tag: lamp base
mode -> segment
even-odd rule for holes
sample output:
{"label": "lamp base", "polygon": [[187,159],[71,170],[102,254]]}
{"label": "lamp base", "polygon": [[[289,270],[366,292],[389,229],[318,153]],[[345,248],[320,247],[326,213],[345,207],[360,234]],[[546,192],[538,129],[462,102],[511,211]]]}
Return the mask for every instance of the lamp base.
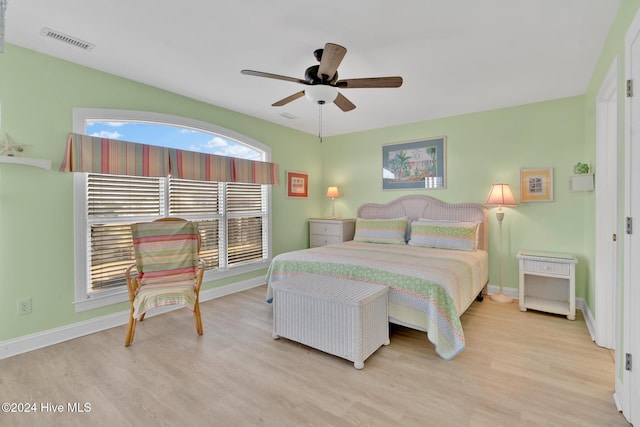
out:
{"label": "lamp base", "polygon": [[514,299],[501,293],[494,295],[490,295],[491,300],[492,300],[499,303],[506,304],[511,303]]}

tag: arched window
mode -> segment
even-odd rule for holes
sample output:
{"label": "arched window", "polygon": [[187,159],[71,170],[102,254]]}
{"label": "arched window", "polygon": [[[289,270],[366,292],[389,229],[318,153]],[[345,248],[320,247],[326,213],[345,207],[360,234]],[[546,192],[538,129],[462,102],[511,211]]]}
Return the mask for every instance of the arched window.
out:
{"label": "arched window", "polygon": [[[134,261],[130,230],[130,223],[149,221],[164,217],[178,217],[198,222],[202,239],[201,256],[206,263],[205,281],[265,268],[271,259],[270,212],[270,186],[258,184],[185,180],[172,177],[147,177],[82,173],[75,173],[74,186],[76,289],[76,311],[82,311],[128,299],[123,273],[125,268]],[[165,114],[120,110],[74,109],[73,122],[74,132],[106,138],[252,160],[269,161],[270,148],[245,136],[207,123]]]}

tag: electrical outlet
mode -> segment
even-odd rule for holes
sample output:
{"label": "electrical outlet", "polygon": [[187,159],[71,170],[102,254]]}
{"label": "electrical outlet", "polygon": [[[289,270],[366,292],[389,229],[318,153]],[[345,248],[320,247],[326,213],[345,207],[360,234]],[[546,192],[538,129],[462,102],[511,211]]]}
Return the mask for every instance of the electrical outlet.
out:
{"label": "electrical outlet", "polygon": [[19,299],[17,302],[17,311],[18,315],[26,315],[31,313],[32,311],[32,303],[31,298],[22,298],[24,299]]}

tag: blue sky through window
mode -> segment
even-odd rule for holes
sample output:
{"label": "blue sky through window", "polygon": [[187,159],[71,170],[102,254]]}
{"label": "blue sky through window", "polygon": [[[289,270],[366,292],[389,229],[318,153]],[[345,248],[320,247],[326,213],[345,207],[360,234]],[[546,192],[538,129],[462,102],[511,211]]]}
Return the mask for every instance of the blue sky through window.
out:
{"label": "blue sky through window", "polygon": [[154,123],[132,122],[87,122],[86,131],[88,135],[165,147],[253,160],[262,160],[260,153],[248,146],[218,135],[188,128]]}

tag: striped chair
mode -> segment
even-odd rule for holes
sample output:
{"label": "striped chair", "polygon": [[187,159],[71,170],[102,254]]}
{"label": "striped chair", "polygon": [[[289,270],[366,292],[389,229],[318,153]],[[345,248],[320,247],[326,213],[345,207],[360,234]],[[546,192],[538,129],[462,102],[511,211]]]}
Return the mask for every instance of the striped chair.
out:
{"label": "striped chair", "polygon": [[[135,263],[128,267],[125,274],[131,305],[129,324],[124,346],[129,346],[133,341],[137,319],[143,321],[147,311],[156,307],[175,305],[181,305],[194,311],[197,333],[202,336],[203,332],[199,303],[199,294],[205,266],[204,261],[198,259],[200,247],[200,235],[196,223],[175,218],[165,218],[156,221],[131,225],[135,259]],[[138,272],[132,275],[134,269]]]}

